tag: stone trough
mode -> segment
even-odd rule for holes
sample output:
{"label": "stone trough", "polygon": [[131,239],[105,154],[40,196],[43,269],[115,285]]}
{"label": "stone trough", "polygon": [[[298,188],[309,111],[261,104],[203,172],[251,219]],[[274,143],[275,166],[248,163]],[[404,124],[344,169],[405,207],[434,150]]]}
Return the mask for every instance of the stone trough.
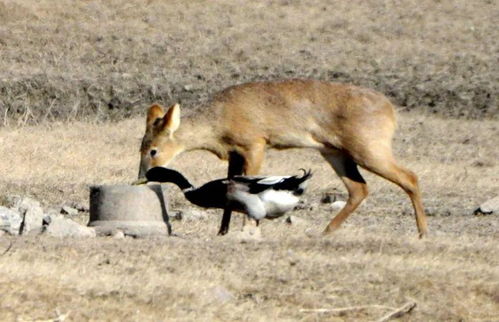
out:
{"label": "stone trough", "polygon": [[168,215],[168,204],[167,199],[160,184],[148,184],[139,186],[125,185],[108,185],[94,186],[90,188],[90,218],[88,226],[95,228],[97,235],[113,235],[121,231],[127,236],[142,237],[167,236],[171,234],[171,228]]}

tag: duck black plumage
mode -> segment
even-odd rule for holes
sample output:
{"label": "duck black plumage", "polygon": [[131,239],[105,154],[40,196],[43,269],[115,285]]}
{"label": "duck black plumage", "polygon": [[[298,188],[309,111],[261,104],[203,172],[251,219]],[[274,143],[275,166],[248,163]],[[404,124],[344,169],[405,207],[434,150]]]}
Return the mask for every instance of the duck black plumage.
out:
{"label": "duck black plumage", "polygon": [[205,208],[217,208],[224,209],[228,207],[232,210],[244,213],[250,217],[257,220],[264,218],[276,218],[291,210],[298,204],[300,196],[304,193],[307,181],[312,175],[310,170],[304,172],[302,176],[276,176],[264,177],[236,176],[230,179],[225,178],[211,181],[197,188],[192,185],[182,174],[175,170],[162,167],[153,167],[146,174],[147,181],[151,181],[176,184],[182,191],[187,200],[196,205]]}

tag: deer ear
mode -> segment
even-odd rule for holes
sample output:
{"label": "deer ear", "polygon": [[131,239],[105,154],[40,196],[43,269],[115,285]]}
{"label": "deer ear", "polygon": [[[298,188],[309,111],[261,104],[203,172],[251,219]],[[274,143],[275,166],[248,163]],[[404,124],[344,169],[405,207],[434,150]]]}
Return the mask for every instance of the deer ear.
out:
{"label": "deer ear", "polygon": [[165,114],[164,110],[162,106],[158,104],[154,104],[149,107],[147,115],[147,119],[146,123],[147,127],[149,127],[158,119],[162,119]]}
{"label": "deer ear", "polygon": [[168,131],[169,135],[171,135],[179,128],[180,124],[180,105],[177,103],[170,107],[166,113],[163,118],[163,130]]}

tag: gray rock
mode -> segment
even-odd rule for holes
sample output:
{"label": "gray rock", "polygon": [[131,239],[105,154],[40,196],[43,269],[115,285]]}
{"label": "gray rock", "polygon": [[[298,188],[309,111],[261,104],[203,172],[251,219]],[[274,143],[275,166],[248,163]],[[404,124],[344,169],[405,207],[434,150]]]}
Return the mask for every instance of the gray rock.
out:
{"label": "gray rock", "polygon": [[495,215],[499,214],[499,196],[497,196],[491,199],[490,199],[483,203],[474,211],[474,215],[490,215],[495,214]]}
{"label": "gray rock", "polygon": [[66,214],[72,216],[77,215],[79,210],[72,207],[65,205],[66,206],[62,206],[61,211],[62,214]]}
{"label": "gray rock", "polygon": [[21,215],[18,211],[1,206],[0,207],[0,230],[7,232],[13,235],[19,235],[21,226],[22,222],[22,218]]}
{"label": "gray rock", "polygon": [[[40,233],[42,230],[43,219],[44,215],[43,210],[40,203],[36,200],[29,197],[22,197],[14,195],[15,196],[8,196],[7,201],[12,211],[16,212],[20,217],[20,221],[16,218],[11,224],[11,234],[17,234]],[[17,226],[18,221],[19,225]]]}
{"label": "gray rock", "polygon": [[12,208],[16,208],[22,213],[23,213],[31,209],[41,208],[41,203],[36,200],[29,197],[25,197],[23,198],[17,202],[15,204]]}
{"label": "gray rock", "polygon": [[19,208],[23,216],[23,221],[21,234],[36,234],[42,232],[43,222],[45,215],[41,207],[35,203],[24,204]]}
{"label": "gray rock", "polygon": [[5,206],[11,208],[15,208],[17,209],[22,199],[22,197],[17,195],[10,195],[6,196],[6,202]]}
{"label": "gray rock", "polygon": [[74,237],[78,238],[85,237],[95,237],[96,233],[94,228],[81,225],[72,220],[60,215],[56,216],[50,216],[50,222],[46,228],[45,233],[54,237]]}
{"label": "gray rock", "polygon": [[11,213],[10,215],[11,210],[5,207],[1,206],[0,207],[0,230],[6,231],[6,230],[10,229],[10,221]]}
{"label": "gray rock", "polygon": [[55,216],[60,215],[60,209],[58,208],[50,208],[46,210],[45,213],[48,216]]}
{"label": "gray rock", "polygon": [[64,205],[75,209],[79,212],[89,212],[89,206],[90,205],[77,202],[70,202]]}

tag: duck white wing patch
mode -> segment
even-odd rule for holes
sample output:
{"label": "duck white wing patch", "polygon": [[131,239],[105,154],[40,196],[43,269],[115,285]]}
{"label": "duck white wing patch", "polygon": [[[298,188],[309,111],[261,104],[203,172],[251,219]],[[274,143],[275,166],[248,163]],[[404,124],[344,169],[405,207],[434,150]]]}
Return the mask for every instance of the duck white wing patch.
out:
{"label": "duck white wing patch", "polygon": [[265,177],[258,181],[256,182],[259,184],[272,185],[280,182],[290,177],[291,176],[268,176],[270,177]]}

